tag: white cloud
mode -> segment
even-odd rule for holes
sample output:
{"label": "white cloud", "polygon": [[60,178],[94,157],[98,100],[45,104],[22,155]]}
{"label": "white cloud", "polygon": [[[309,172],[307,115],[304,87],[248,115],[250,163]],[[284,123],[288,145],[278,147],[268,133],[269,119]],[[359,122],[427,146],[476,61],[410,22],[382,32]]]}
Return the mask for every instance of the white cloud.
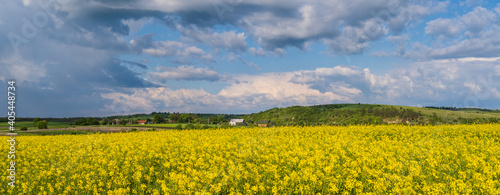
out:
{"label": "white cloud", "polygon": [[205,43],[215,48],[221,48],[227,51],[240,52],[244,52],[247,48],[247,44],[246,39],[247,37],[244,32],[237,33],[236,31],[225,31],[220,33],[218,32],[213,32],[209,29],[200,30],[194,26],[184,27],[180,25],[177,25],[177,29],[182,33],[184,40],[194,42]]}
{"label": "white cloud", "polygon": [[456,58],[479,57],[500,57],[500,26],[496,25],[492,25],[492,26],[488,28],[465,39],[456,39],[449,45],[443,47],[442,44],[438,43],[434,46],[430,46],[424,45],[420,43],[414,43],[411,50],[406,52],[404,56],[407,57],[421,60],[424,59],[449,59]]}
{"label": "white cloud", "polygon": [[[212,55],[207,53],[202,49],[179,42],[175,41],[156,41],[158,42],[153,42],[153,46],[150,48],[146,48],[141,51],[154,56],[170,56],[176,58],[174,62],[182,64],[191,64],[194,59],[198,59],[206,63],[216,62]],[[135,43],[132,39],[131,44]]]}
{"label": "white cloud", "polygon": [[410,22],[418,20],[425,16],[430,14],[434,12],[442,12],[448,4],[447,2],[440,2],[436,5],[427,5],[409,4],[406,6],[402,6],[400,1],[392,1],[397,5],[399,5],[398,9],[394,12],[398,13],[393,17],[389,19],[388,25],[391,31],[398,33],[402,31]]}
{"label": "white cloud", "polygon": [[480,32],[484,30],[493,23],[496,19],[495,13],[482,7],[477,7],[473,9],[473,10],[462,16],[451,19],[446,19],[440,18],[427,22],[427,25],[425,29],[425,33],[436,37],[444,37],[451,38],[463,33],[463,30],[468,30],[469,33],[476,33]]}
{"label": "white cloud", "polygon": [[500,65],[498,65],[494,68],[496,76],[500,76]]}
{"label": "white cloud", "polygon": [[360,53],[364,51],[369,47],[369,43],[373,40],[378,39],[388,33],[388,29],[385,28],[381,20],[372,19],[366,21],[362,23],[360,27],[354,27],[348,26],[344,28],[341,35],[333,39],[327,39],[322,42],[327,45],[334,53],[343,54],[356,54]]}
{"label": "white cloud", "polygon": [[156,72],[152,72],[148,73],[149,77],[154,81],[163,82],[170,80],[204,80],[213,82],[214,81],[218,81],[224,78],[223,76],[213,70],[206,68],[196,68],[192,66],[165,67],[164,66],[156,68]]}
{"label": "white cloud", "polygon": [[260,47],[256,48],[255,47],[251,47],[250,49],[249,47],[249,53],[254,56],[267,56],[271,55],[278,56],[282,56],[287,53],[284,49],[278,48],[275,49],[271,51],[267,51]]}
{"label": "white cloud", "polygon": [[112,101],[112,103],[105,106],[104,110],[107,112],[116,113],[134,113],[155,110],[169,109],[170,111],[193,112],[200,112],[204,111],[207,112],[217,110],[221,110],[221,106],[226,107],[223,101],[201,89],[184,89],[174,90],[162,87],[156,88],[147,88],[137,89],[129,93],[101,93],[101,97]]}
{"label": "white cloud", "polygon": [[424,45],[421,43],[414,43],[411,50],[405,53],[400,55],[416,59],[441,59],[475,57],[498,57],[500,53],[500,26],[495,22],[500,18],[491,10],[486,9],[482,7],[475,7],[473,10],[461,16],[449,19],[440,18],[427,22],[425,33],[440,38],[431,45]]}
{"label": "white cloud", "polygon": [[259,48],[252,47],[249,49],[249,53],[254,56],[266,56],[267,54],[263,49],[259,47]]}
{"label": "white cloud", "polygon": [[476,7],[472,11],[461,17],[461,21],[466,25],[467,29],[468,30],[474,33],[475,33],[479,32],[483,30],[496,20],[496,16],[493,12],[482,7]]}
{"label": "white cloud", "polygon": [[393,52],[393,55],[399,56],[403,56],[406,51],[407,43],[408,43],[410,39],[408,35],[406,34],[400,34],[402,35],[394,36],[396,35],[391,35],[386,38],[386,40],[390,41],[394,45],[397,47],[397,50]]}
{"label": "white cloud", "polygon": [[274,73],[254,76],[246,75],[237,77],[241,82],[232,85],[221,90],[217,95],[229,99],[233,99],[241,101],[249,106],[254,105],[261,105],[267,107],[277,106],[298,105],[324,104],[329,102],[338,101],[349,101],[349,99],[340,95],[335,94],[328,92],[323,93],[316,89],[312,89],[306,84],[299,84],[288,81],[295,75],[289,72],[287,73]]}
{"label": "white cloud", "polygon": [[447,19],[440,18],[427,22],[427,25],[425,29],[425,33],[437,37],[442,36],[450,38],[456,36],[461,33],[464,27],[462,23],[452,19]]}
{"label": "white cloud", "polygon": [[129,35],[135,35],[140,30],[147,24],[151,23],[155,20],[154,19],[150,17],[145,17],[147,18],[136,19],[138,20],[134,19],[122,20],[121,22],[129,27]]}
{"label": "white cloud", "polygon": [[0,59],[0,64],[3,70],[0,75],[3,79],[0,80],[9,79],[16,79],[17,82],[20,83],[27,81],[28,82],[38,82],[42,78],[47,77],[47,72],[46,63],[41,63],[41,64],[30,61],[24,60],[20,55],[14,55],[8,58]]}

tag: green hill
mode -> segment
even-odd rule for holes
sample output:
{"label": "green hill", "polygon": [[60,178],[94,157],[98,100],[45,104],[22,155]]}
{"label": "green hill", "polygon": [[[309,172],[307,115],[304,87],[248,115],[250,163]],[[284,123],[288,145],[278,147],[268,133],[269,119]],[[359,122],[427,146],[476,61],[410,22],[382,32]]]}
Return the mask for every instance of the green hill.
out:
{"label": "green hill", "polygon": [[275,108],[261,112],[243,116],[249,124],[255,124],[260,120],[269,120],[273,121],[275,125],[345,125],[362,124],[387,124],[398,123],[421,124],[458,124],[481,123],[497,123],[500,118],[500,111],[496,110],[462,108],[446,109],[434,107],[427,107],[423,108],[419,107],[400,106],[373,104],[332,104],[328,105],[302,106],[295,106],[284,108]]}

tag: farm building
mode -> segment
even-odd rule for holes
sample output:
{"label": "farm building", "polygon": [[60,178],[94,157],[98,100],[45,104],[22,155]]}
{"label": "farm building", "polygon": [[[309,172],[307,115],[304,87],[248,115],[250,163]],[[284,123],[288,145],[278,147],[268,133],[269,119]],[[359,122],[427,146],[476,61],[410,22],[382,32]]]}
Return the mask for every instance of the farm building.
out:
{"label": "farm building", "polygon": [[229,121],[229,125],[236,126],[242,126],[246,125],[246,121],[245,123],[244,119],[232,119]]}
{"label": "farm building", "polygon": [[272,122],[269,120],[259,120],[257,123],[258,127],[268,127],[272,126]]}
{"label": "farm building", "polygon": [[152,121],[144,120],[138,120],[137,123],[140,124],[153,124],[153,122]]}

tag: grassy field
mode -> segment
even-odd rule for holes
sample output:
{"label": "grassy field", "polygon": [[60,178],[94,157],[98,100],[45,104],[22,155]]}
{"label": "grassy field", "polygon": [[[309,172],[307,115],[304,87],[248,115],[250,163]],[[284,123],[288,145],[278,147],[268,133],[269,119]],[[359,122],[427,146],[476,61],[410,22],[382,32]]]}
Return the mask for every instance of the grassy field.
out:
{"label": "grassy field", "polygon": [[[129,133],[47,136],[20,136],[16,138],[16,167],[23,167],[16,172],[16,188],[0,187],[0,194],[110,194],[319,194],[500,194],[500,124],[470,125],[409,126],[401,125],[355,126],[340,127],[332,126],[257,128],[177,131],[133,132]],[[0,153],[8,154],[9,144],[0,144]],[[8,179],[4,170],[0,179],[5,187]],[[1,163],[0,169],[7,170],[8,163]],[[2,161],[7,162],[7,156],[3,154]]]}
{"label": "grassy field", "polygon": [[[60,127],[69,126],[69,122],[50,122],[49,120],[48,125],[50,127]],[[16,122],[14,126],[17,127],[25,126],[29,127],[33,127],[33,122],[29,121],[22,121],[20,122]],[[0,122],[0,127],[4,127],[11,126],[7,123],[9,122]]]}
{"label": "grassy field", "polygon": [[411,108],[424,114],[433,115],[431,114],[435,113],[439,116],[445,118],[453,118],[455,119],[459,117],[466,118],[500,118],[500,112],[498,111],[491,112],[479,111],[454,111],[437,109],[427,108],[415,107],[401,106],[404,108]]}

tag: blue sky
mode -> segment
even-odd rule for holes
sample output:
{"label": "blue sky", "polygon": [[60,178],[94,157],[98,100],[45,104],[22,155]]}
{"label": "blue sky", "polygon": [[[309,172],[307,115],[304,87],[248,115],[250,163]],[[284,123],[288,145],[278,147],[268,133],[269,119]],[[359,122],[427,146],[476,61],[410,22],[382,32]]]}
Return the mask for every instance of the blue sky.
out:
{"label": "blue sky", "polygon": [[[35,116],[52,117],[100,116],[158,111],[174,112],[225,113],[252,113],[275,107],[340,103],[369,103],[420,106],[449,106],[500,109],[500,4],[495,1],[476,0],[456,1],[405,0],[301,1],[280,0],[268,1],[254,0],[162,1],[128,0],[124,1],[104,0],[82,1],[72,0],[20,1],[8,0],[0,6],[0,83],[7,88],[7,82],[14,79],[17,83],[17,116],[31,117]],[[6,97],[6,90],[0,90],[0,96]],[[7,98],[0,100],[7,105]]]}

